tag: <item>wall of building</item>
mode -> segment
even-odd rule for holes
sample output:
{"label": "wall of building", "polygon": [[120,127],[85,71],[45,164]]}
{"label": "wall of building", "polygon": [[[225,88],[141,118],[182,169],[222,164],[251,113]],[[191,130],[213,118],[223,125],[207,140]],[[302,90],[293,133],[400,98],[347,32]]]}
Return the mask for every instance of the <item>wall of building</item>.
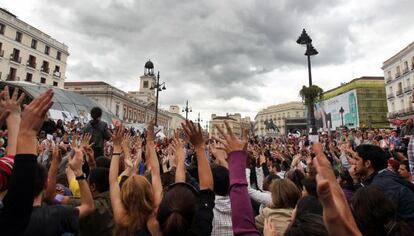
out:
{"label": "wall of building", "polygon": [[[66,62],[69,55],[67,46],[55,40],[48,35],[20,20],[1,9],[0,10],[0,28],[5,29],[0,35],[0,80],[13,80],[24,81],[30,78],[27,74],[32,75],[31,82],[36,83],[41,83],[58,87],[63,88],[66,70]],[[14,61],[11,56],[15,48],[19,50],[19,54]],[[20,32],[22,36],[21,42],[16,41],[16,32]],[[35,63],[28,65],[30,55],[35,57]],[[14,77],[10,76],[10,68],[16,69],[16,74]],[[49,67],[43,69],[43,61],[49,62]],[[44,52],[47,45],[49,48],[49,56]],[[37,42],[35,47],[32,47],[32,39]],[[59,71],[55,71],[55,66],[59,66]],[[60,59],[57,57],[59,51]]]}
{"label": "wall of building", "polygon": [[388,114],[388,118],[401,118],[405,119],[414,116],[414,110],[411,101],[411,93],[413,88],[414,78],[414,42],[413,42],[392,57],[385,61],[382,68],[384,72],[385,83],[387,99]]}

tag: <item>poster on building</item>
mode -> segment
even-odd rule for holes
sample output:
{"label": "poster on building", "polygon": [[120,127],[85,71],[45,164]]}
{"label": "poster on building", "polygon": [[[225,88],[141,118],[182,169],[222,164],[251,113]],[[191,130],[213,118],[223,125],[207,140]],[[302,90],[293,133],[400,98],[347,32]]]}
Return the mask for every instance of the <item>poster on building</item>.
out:
{"label": "poster on building", "polygon": [[[317,129],[327,131],[329,127],[329,129],[334,130],[339,127],[343,124],[349,128],[357,128],[359,123],[358,111],[357,96],[356,90],[352,90],[347,92],[329,99],[319,102],[315,104],[315,117]],[[341,116],[341,111],[343,111]]]}

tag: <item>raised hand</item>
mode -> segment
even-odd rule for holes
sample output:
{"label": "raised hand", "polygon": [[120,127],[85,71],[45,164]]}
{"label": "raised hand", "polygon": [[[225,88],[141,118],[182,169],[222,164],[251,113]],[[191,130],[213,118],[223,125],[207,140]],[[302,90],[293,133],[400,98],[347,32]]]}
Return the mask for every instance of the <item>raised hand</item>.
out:
{"label": "raised hand", "polygon": [[343,192],[336,179],[330,163],[324,154],[321,143],[313,144],[313,149],[316,155],[314,159],[314,164],[317,170],[317,189],[318,195],[323,207],[323,216],[325,225],[330,235],[337,235],[341,236],[350,235],[362,235],[357,226]]}
{"label": "raised hand", "polygon": [[77,176],[81,175],[83,174],[82,170],[82,166],[84,163],[83,154],[80,148],[75,148],[73,149],[75,153],[73,157],[71,155],[69,158],[68,164],[70,168],[75,174]]}
{"label": "raised hand", "polygon": [[247,147],[247,132],[248,131],[244,130],[243,131],[242,139],[237,138],[232,131],[227,121],[224,121],[227,130],[227,134],[217,125],[215,125],[221,135],[225,139],[217,138],[215,139],[217,140],[223,144],[225,149],[228,153],[235,151],[246,151]]}
{"label": "raised hand", "polygon": [[83,148],[87,146],[91,147],[90,146],[90,141],[92,137],[92,134],[88,133],[85,133],[82,137],[80,147]]}
{"label": "raised hand", "polygon": [[209,149],[210,151],[216,159],[218,165],[224,166],[224,167],[228,168],[227,158],[227,154],[222,144],[218,143],[213,143],[209,145]]}
{"label": "raised hand", "polygon": [[204,140],[201,127],[199,123],[197,126],[191,121],[186,120],[186,125],[182,124],[182,126],[190,143],[196,147],[204,146]]}
{"label": "raised hand", "polygon": [[55,145],[52,150],[52,161],[54,161],[58,163],[60,163],[62,159],[61,151],[58,145]]}
{"label": "raised hand", "polygon": [[278,235],[276,229],[273,225],[271,219],[265,218],[264,225],[263,236],[276,236]]}

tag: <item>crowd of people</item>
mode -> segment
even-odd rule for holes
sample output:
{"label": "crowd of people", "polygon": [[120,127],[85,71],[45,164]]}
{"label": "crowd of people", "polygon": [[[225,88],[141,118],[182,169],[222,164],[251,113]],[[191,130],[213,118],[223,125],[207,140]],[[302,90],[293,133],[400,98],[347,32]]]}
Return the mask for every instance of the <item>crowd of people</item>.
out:
{"label": "crowd of people", "polygon": [[258,137],[246,130],[240,138],[235,135],[227,123],[225,128],[217,127],[220,136],[209,138],[199,125],[187,120],[172,138],[157,139],[153,121],[143,133],[119,125],[112,129],[100,119],[103,111],[97,106],[90,111],[92,120],[88,123],[54,121],[48,118],[48,111],[52,105],[53,91],[49,90],[34,99],[23,108],[24,93],[6,87],[0,94],[0,121],[2,128],[0,143],[2,150],[0,161],[0,235],[225,235],[285,235],[289,236],[334,235],[344,236],[355,235],[414,235],[414,138],[414,125],[410,119],[401,130],[350,130],[344,127],[340,131],[320,134],[319,142],[310,143],[306,136]]}

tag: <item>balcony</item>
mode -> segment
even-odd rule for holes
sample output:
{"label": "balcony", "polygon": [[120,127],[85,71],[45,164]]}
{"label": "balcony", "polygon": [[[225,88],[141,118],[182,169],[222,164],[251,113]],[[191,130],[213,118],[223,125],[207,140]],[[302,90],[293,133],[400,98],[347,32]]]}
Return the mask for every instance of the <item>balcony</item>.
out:
{"label": "balcony", "polygon": [[41,68],[41,72],[48,74],[49,74],[50,69],[47,67],[46,68],[42,66]]}
{"label": "balcony", "polygon": [[21,57],[18,57],[18,55],[15,55],[11,54],[10,57],[10,61],[13,62],[20,64],[21,62]]}
{"label": "balcony", "polygon": [[28,61],[26,65],[27,65],[27,67],[34,69],[36,69],[36,64],[37,66],[36,62],[32,62]]}
{"label": "balcony", "polygon": [[388,114],[388,118],[392,119],[393,118],[402,117],[410,115],[413,115],[414,113],[414,107],[411,107],[410,105],[410,107],[403,109],[392,112],[389,112]]}
{"label": "balcony", "polygon": [[398,71],[395,75],[395,78],[399,78],[401,75],[400,71],[399,73]]}
{"label": "balcony", "polygon": [[408,67],[403,70],[403,75],[407,74],[409,71]]}
{"label": "balcony", "polygon": [[8,73],[6,81],[19,81],[20,79],[20,78],[14,75],[15,76],[13,76],[9,74]]}
{"label": "balcony", "polygon": [[391,93],[387,95],[388,100],[389,99],[391,99],[395,98],[395,97],[394,93]]}
{"label": "balcony", "polygon": [[403,90],[401,89],[399,89],[396,93],[397,96],[399,96],[403,94]]}
{"label": "balcony", "polygon": [[387,84],[391,82],[392,81],[392,77],[388,77],[387,79],[386,77],[386,82]]}
{"label": "balcony", "polygon": [[412,87],[410,86],[406,86],[408,87],[404,87],[404,93],[406,93],[412,91]]}
{"label": "balcony", "polygon": [[57,71],[54,71],[53,74],[53,76],[60,78],[61,78],[61,72]]}

